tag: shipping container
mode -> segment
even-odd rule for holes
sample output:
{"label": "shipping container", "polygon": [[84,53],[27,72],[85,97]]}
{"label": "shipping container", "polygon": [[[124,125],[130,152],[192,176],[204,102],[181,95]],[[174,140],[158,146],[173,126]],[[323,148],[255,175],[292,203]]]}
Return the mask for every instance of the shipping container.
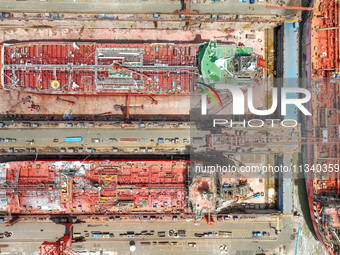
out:
{"label": "shipping container", "polygon": [[65,142],[81,142],[83,138],[81,137],[66,137],[65,140]]}
{"label": "shipping container", "polygon": [[194,137],[193,140],[193,144],[196,145],[205,145],[206,143],[205,142],[205,138],[201,137]]}
{"label": "shipping container", "polygon": [[123,142],[136,142],[139,140],[136,138],[120,138],[120,141]]}

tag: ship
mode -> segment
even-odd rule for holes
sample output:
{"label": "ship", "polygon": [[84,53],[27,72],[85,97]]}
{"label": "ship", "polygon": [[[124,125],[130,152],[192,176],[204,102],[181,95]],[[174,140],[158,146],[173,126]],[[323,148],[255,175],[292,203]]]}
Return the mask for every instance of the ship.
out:
{"label": "ship", "polygon": [[1,44],[1,85],[3,89],[35,93],[73,95],[114,95],[118,94],[187,95],[197,90],[197,85],[199,81],[212,84],[234,81],[236,85],[243,86],[251,84],[255,76],[261,71],[258,67],[259,56],[253,52],[253,48],[231,44],[218,44],[215,38],[208,42],[199,44],[151,43],[104,43],[70,42],[37,42],[5,43]]}
{"label": "ship", "polygon": [[314,11],[310,13],[308,27],[307,57],[306,62],[313,65],[308,64],[306,69],[307,81],[306,85],[308,89],[313,90],[313,100],[308,104],[308,108],[313,112],[313,116],[307,119],[306,124],[308,136],[313,136],[322,139],[323,143],[308,144],[307,148],[307,162],[309,169],[305,172],[309,206],[312,222],[317,237],[330,254],[340,254],[340,225],[339,221],[340,209],[340,178],[339,174],[340,154],[340,144],[326,144],[330,140],[340,138],[339,103],[339,13],[339,6],[337,1],[320,0],[314,2]]}
{"label": "ship", "polygon": [[23,161],[0,163],[0,210],[1,214],[22,215],[36,215],[47,214],[52,215],[65,214],[82,215],[89,214],[94,215],[111,214],[166,213],[177,214],[186,212],[188,191],[187,186],[187,176],[188,162],[183,160],[161,160],[157,161],[149,160],[145,161],[137,160],[102,161]]}

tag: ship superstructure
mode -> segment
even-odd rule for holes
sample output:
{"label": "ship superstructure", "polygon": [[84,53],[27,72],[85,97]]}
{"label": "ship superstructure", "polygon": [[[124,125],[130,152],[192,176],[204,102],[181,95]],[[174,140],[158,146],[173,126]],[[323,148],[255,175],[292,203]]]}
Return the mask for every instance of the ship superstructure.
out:
{"label": "ship superstructure", "polygon": [[232,44],[228,45],[218,45],[216,40],[212,40],[208,43],[204,44],[203,49],[199,54],[199,69],[204,82],[210,84],[231,84],[241,86],[251,85],[257,73],[258,65],[257,66],[258,56],[255,55],[252,47],[239,47]]}

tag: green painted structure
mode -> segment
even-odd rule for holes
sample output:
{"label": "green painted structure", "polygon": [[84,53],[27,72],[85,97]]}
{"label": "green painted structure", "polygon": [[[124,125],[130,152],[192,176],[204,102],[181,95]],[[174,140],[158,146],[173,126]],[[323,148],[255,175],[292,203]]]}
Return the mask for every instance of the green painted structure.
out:
{"label": "green painted structure", "polygon": [[205,83],[213,86],[216,84],[231,84],[239,86],[246,86],[252,83],[258,71],[257,62],[257,56],[254,55],[252,47],[245,47],[233,45],[218,45],[216,40],[212,39],[209,43],[205,43],[202,47],[202,49],[199,54],[199,61],[198,66],[201,77],[201,81]]}

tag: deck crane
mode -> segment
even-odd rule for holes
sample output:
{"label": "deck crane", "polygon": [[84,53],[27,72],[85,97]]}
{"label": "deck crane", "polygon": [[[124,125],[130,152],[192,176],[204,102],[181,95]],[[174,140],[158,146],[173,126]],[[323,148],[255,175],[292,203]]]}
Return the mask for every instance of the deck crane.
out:
{"label": "deck crane", "polygon": [[25,102],[30,102],[31,97],[29,96],[25,97],[27,98],[22,98],[22,100],[16,104],[11,107],[8,111],[10,112],[10,111],[18,106],[22,103],[25,104]]}
{"label": "deck crane", "polygon": [[97,115],[102,117],[105,116],[112,116],[113,115],[112,112],[103,112],[105,113],[103,113]]}
{"label": "deck crane", "polygon": [[138,75],[147,79],[148,80],[152,80],[152,78],[147,75],[144,74],[140,72],[138,72],[134,70],[127,67],[123,66],[122,65],[118,63],[114,63],[113,66],[114,68],[123,70],[129,72],[133,73],[134,74]]}
{"label": "deck crane", "polygon": [[73,101],[64,99],[57,96],[56,99],[58,101],[62,101],[66,102],[70,105],[75,105],[75,102]]}
{"label": "deck crane", "polygon": [[223,134],[208,135],[208,139],[210,147],[214,147],[217,149],[224,149],[225,144],[238,146],[239,145],[253,145],[270,144],[274,145],[303,144],[340,144],[340,139],[338,138],[327,139],[319,137],[296,137],[290,136],[278,137],[256,136],[244,136],[232,135],[225,133],[221,133]]}
{"label": "deck crane", "polygon": [[148,97],[151,99],[151,104],[159,105],[158,104],[158,100],[155,99],[151,96]]}

